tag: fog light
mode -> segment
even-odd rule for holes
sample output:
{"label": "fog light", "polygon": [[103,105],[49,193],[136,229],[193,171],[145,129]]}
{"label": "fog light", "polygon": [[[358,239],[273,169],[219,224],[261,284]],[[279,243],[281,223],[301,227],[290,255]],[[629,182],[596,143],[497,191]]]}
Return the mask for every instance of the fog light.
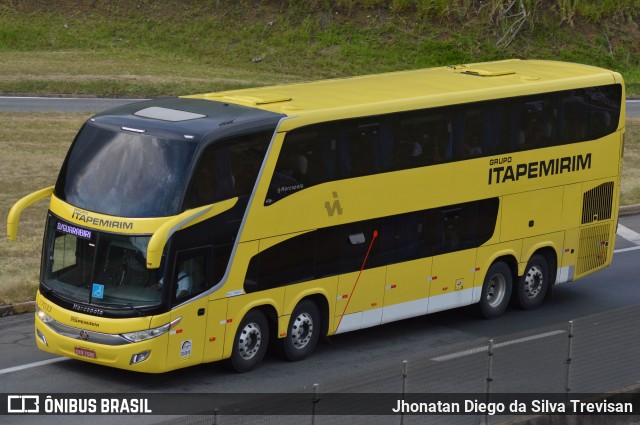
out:
{"label": "fog light", "polygon": [[45,334],[42,334],[40,330],[36,330],[37,336],[42,343],[46,346],[48,346],[47,340],[46,339],[44,335]]}
{"label": "fog light", "polygon": [[130,363],[130,365],[136,364],[145,361],[150,355],[150,351],[145,351],[140,353],[132,355],[132,357]]}

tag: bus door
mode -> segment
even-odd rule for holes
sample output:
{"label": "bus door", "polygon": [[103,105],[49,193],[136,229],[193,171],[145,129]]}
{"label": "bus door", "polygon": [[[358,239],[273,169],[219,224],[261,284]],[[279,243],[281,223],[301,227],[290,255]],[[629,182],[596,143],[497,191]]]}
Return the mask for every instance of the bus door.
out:
{"label": "bus door", "polygon": [[430,281],[432,265],[432,259],[427,248],[433,245],[431,241],[433,234],[427,219],[430,213],[421,211],[395,216],[391,256],[387,261],[388,265],[384,293],[384,305],[382,321],[384,323],[411,317],[427,314]]}
{"label": "bus door", "polygon": [[475,265],[477,249],[473,248],[476,242],[476,214],[475,203],[458,205],[450,208],[442,208],[434,215],[436,238],[434,252],[439,255],[434,256],[431,274],[429,278],[430,284],[429,296],[430,296],[428,312],[431,313],[470,304],[472,299],[475,271]]}
{"label": "bus door", "polygon": [[339,249],[339,267],[340,273],[335,311],[336,317],[336,333],[344,332],[379,325],[382,320],[382,313],[386,267],[380,267],[384,245],[388,239],[386,233],[388,229],[382,228],[371,221],[341,225]]}
{"label": "bus door", "polygon": [[205,336],[209,303],[208,296],[197,297],[207,289],[207,283],[211,268],[211,248],[195,249],[178,252],[172,274],[171,300],[174,307],[171,312],[171,321],[181,318],[179,323],[169,332],[169,342],[167,356],[167,367],[171,369],[202,363],[205,346]]}

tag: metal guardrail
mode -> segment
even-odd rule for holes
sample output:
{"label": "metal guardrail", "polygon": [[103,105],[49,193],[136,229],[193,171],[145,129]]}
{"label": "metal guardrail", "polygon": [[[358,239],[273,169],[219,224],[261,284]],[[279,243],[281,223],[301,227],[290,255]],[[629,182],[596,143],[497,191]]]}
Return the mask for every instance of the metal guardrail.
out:
{"label": "metal guardrail", "polygon": [[[333,381],[310,385],[305,397],[291,397],[291,403],[287,405],[285,396],[281,401],[281,415],[221,415],[214,411],[204,415],[187,416],[160,423],[164,425],[179,425],[211,424],[218,425],[257,424],[334,425],[381,424],[388,425],[435,424],[585,424],[640,423],[640,411],[631,416],[545,416],[520,418],[513,414],[499,415],[478,414],[468,415],[441,415],[381,414],[376,403],[390,395],[399,399],[413,395],[429,395],[437,399],[465,395],[480,403],[496,399],[528,397],[548,394],[556,399],[565,396],[566,400],[586,394],[629,391],[625,387],[640,382],[640,307],[628,307],[616,311],[590,316],[569,322],[563,329],[552,326],[493,339],[480,339],[426,351],[420,357]],[[339,414],[355,411],[363,414]],[[300,406],[301,399],[307,406]],[[375,414],[367,415],[368,409]],[[365,403],[358,408],[356,403]],[[309,412],[301,416],[300,411]]]}

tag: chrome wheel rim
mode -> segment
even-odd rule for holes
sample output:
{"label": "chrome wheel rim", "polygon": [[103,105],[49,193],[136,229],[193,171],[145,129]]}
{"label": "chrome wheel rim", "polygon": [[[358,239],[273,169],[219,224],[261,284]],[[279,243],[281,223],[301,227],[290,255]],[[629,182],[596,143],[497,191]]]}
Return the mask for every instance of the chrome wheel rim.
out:
{"label": "chrome wheel rim", "polygon": [[500,274],[496,274],[490,279],[487,292],[486,299],[489,305],[494,308],[499,306],[502,302],[504,298],[506,293],[507,285],[506,280],[504,276]]}
{"label": "chrome wheel rim", "polygon": [[245,325],[240,334],[238,342],[238,351],[241,358],[245,360],[250,360],[257,354],[260,348],[262,339],[261,330],[258,324],[252,322]]}
{"label": "chrome wheel rim", "polygon": [[529,298],[535,298],[539,294],[542,289],[543,285],[544,277],[542,270],[539,266],[533,266],[529,268],[525,276],[524,283],[524,291],[525,295]]}
{"label": "chrome wheel rim", "polygon": [[307,312],[303,312],[295,318],[292,324],[291,333],[290,337],[294,347],[297,349],[301,349],[307,346],[311,340],[313,333],[313,320],[311,315]]}

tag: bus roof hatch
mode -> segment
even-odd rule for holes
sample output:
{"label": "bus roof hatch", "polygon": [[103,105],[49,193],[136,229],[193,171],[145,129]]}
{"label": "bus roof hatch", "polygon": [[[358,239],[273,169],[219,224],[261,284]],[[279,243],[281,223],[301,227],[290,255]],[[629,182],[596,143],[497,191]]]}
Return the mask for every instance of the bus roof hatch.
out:
{"label": "bus roof hatch", "polygon": [[456,73],[484,77],[491,77],[511,75],[517,73],[513,70],[501,68],[490,68],[486,67],[482,68],[468,67],[464,65],[454,65],[447,67],[451,70]]}

